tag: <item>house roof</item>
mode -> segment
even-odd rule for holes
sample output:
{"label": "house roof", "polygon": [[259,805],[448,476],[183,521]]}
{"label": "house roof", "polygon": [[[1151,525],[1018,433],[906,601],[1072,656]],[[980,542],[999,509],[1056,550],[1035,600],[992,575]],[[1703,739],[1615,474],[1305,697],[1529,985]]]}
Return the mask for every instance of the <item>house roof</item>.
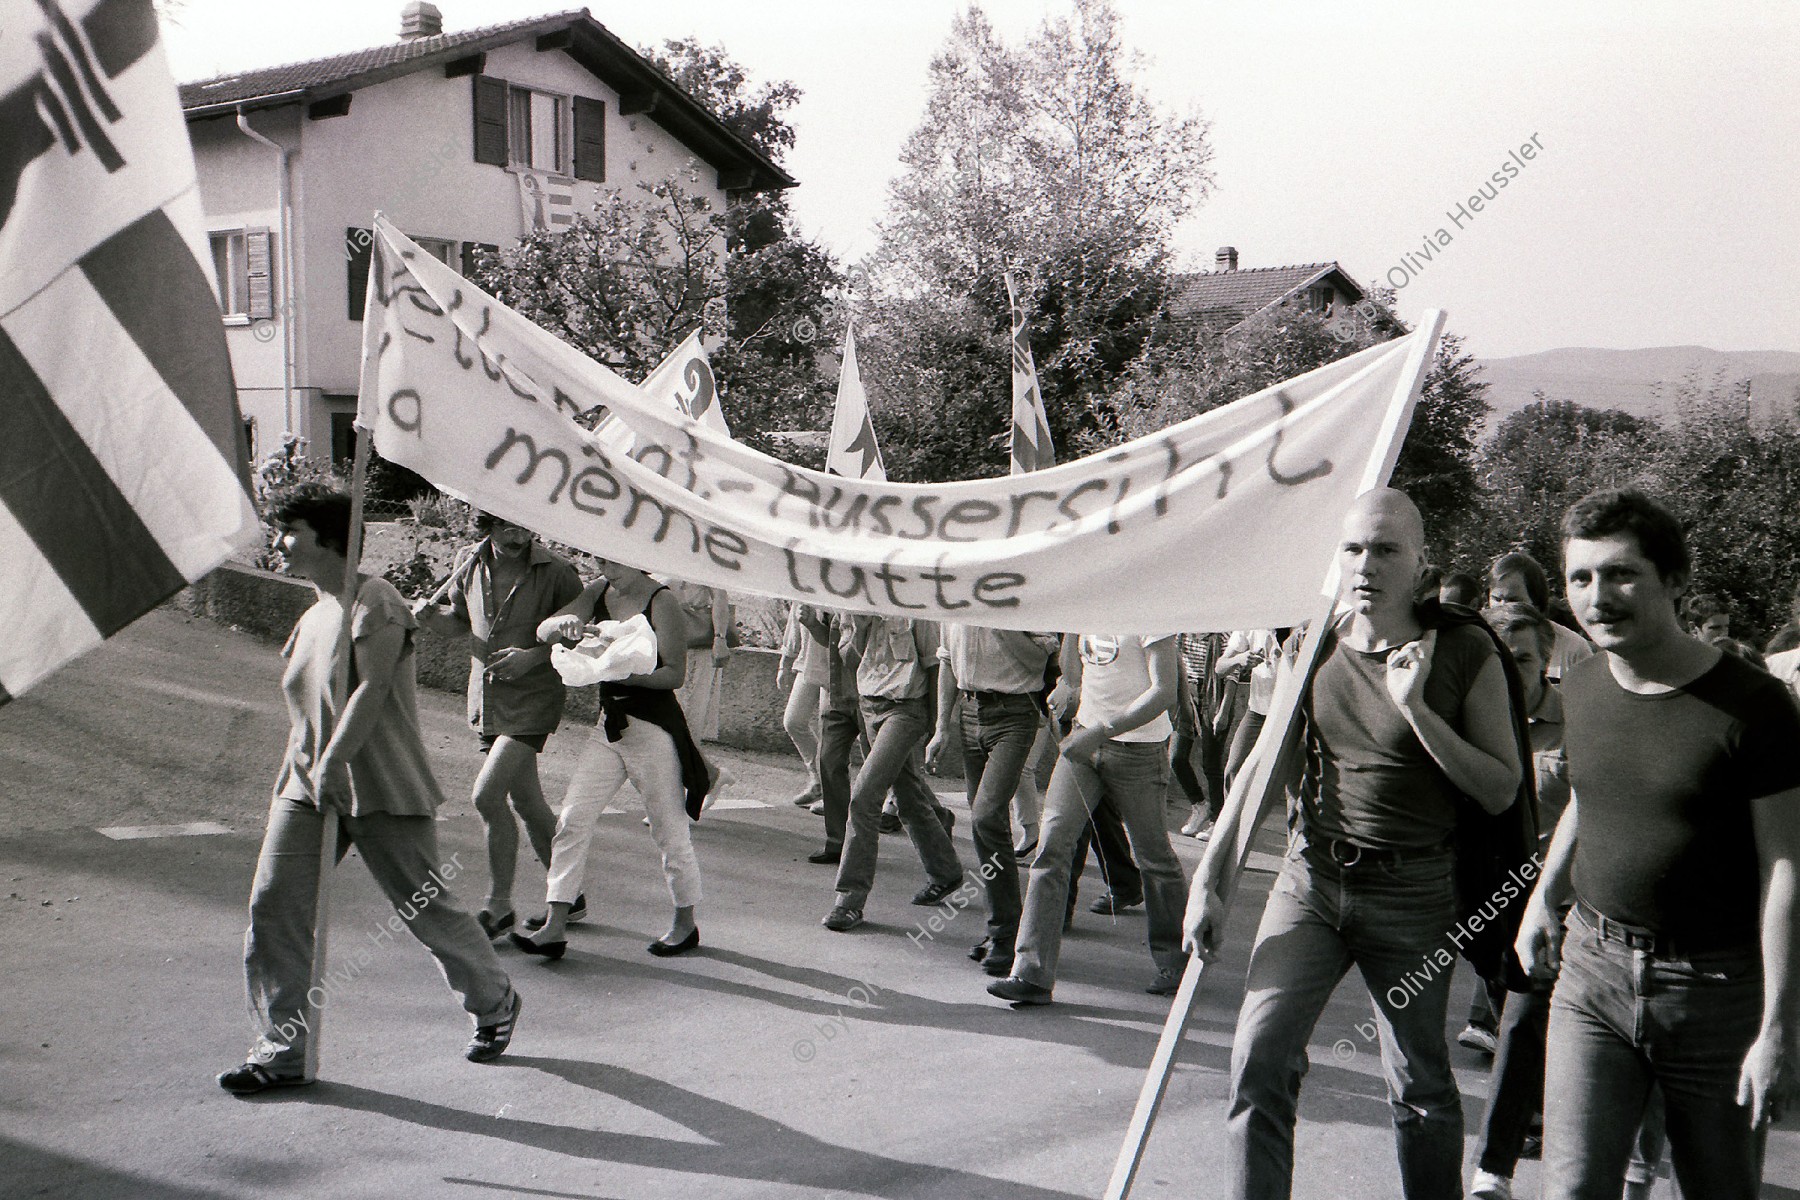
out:
{"label": "house roof", "polygon": [[564,34],[557,46],[695,151],[704,160],[749,190],[772,190],[796,186],[796,181],[582,8],[476,29],[398,41],[368,49],[181,84],[179,91],[185,115],[190,121],[247,110],[294,104],[314,104],[405,75],[465,59],[529,39],[552,39]]}
{"label": "house roof", "polygon": [[1359,301],[1365,293],[1335,262],[1196,273],[1175,276],[1173,292],[1167,306],[1170,317],[1179,322],[1223,328],[1234,326],[1295,292],[1330,278],[1339,290]]}

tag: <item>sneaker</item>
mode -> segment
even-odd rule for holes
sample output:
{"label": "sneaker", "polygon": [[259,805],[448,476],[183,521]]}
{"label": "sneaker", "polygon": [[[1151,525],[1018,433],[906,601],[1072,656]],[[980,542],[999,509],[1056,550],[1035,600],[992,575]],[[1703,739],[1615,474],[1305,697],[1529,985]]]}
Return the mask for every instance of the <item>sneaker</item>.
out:
{"label": "sneaker", "polygon": [[1110,892],[1096,899],[1090,906],[1090,911],[1101,915],[1115,915],[1143,903],[1143,898],[1141,894],[1135,897],[1122,897]]}
{"label": "sneaker", "polygon": [[1488,1056],[1494,1055],[1498,1045],[1495,1033],[1482,1027],[1467,1025],[1457,1036],[1457,1042],[1464,1047]]}
{"label": "sneaker", "polygon": [[478,1026],[465,1051],[465,1057],[471,1062],[489,1062],[501,1056],[507,1048],[514,1033],[522,1007],[522,997],[514,990],[507,1014],[498,1021],[492,1024]]}
{"label": "sneaker", "polygon": [[1477,1168],[1471,1181],[1469,1195],[1471,1200],[1512,1200],[1511,1183],[1510,1177],[1497,1175]]}
{"label": "sneaker", "polygon": [[[588,908],[585,893],[580,893],[571,906],[565,920],[567,924],[579,923],[588,917]],[[534,917],[526,920],[522,927],[528,932],[534,932],[543,928],[547,921],[547,917]]]}
{"label": "sneaker", "polygon": [[829,930],[837,932],[849,931],[863,922],[863,911],[859,908],[855,908],[839,903],[820,923]]}
{"label": "sneaker", "polygon": [[235,1095],[253,1095],[272,1088],[307,1085],[314,1081],[297,1074],[277,1074],[262,1064],[254,1062],[246,1062],[217,1076],[217,1082],[222,1089]]}
{"label": "sneaker", "polygon": [[879,826],[879,832],[883,834],[896,834],[902,832],[903,826],[897,812],[884,811],[880,817]]}
{"label": "sneaker", "polygon": [[1203,809],[1195,808],[1179,831],[1181,835],[1198,838],[1203,837],[1212,824]]}
{"label": "sneaker", "polygon": [[936,905],[952,892],[956,890],[960,884],[960,878],[944,882],[929,882],[915,893],[911,900],[912,905],[925,906]]}
{"label": "sneaker", "polygon": [[1146,993],[1157,996],[1172,996],[1176,994],[1179,988],[1182,976],[1177,973],[1159,970],[1151,984],[1145,988]]}
{"label": "sneaker", "polygon": [[792,802],[796,807],[809,808],[816,803],[823,803],[816,788],[808,788],[807,790],[794,797]]}

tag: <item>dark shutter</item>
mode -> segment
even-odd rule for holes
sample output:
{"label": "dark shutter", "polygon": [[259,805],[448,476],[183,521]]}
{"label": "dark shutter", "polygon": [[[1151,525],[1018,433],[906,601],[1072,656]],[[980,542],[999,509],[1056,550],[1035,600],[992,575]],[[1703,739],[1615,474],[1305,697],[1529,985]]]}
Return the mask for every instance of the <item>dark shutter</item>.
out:
{"label": "dark shutter", "polygon": [[366,293],[371,266],[372,230],[351,227],[346,230],[344,251],[347,265],[348,316],[350,320],[358,322],[363,321],[366,298]]}
{"label": "dark shutter", "polygon": [[507,135],[507,85],[505,81],[484,75],[473,75],[474,159],[478,163],[505,166],[508,158]]}
{"label": "dark shutter", "polygon": [[498,254],[498,246],[494,244],[471,242],[463,242],[462,246],[461,259],[461,272],[465,278],[474,279],[477,270],[484,256],[493,256]]}
{"label": "dark shutter", "polygon": [[573,172],[576,179],[598,182],[605,182],[605,103],[577,95],[573,100],[574,159]]}
{"label": "dark shutter", "polygon": [[267,227],[253,227],[245,230],[246,295],[248,308],[247,315],[251,320],[267,320],[273,316],[271,234]]}

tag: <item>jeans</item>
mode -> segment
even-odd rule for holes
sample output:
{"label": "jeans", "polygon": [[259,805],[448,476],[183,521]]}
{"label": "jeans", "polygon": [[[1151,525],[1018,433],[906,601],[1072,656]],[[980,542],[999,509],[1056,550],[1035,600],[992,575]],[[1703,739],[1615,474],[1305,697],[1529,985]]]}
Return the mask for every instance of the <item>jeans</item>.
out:
{"label": "jeans", "polygon": [[1285,1200],[1291,1193],[1296,1112],[1301,1083],[1309,1065],[1306,1046],[1329,998],[1352,964],[1357,966],[1374,1003],[1371,1026],[1356,1026],[1362,1041],[1378,1038],[1396,1134],[1402,1194],[1408,1200],[1460,1198],[1463,1136],[1461,1103],[1444,1035],[1456,946],[1450,936],[1456,921],[1453,853],[1423,850],[1396,862],[1364,862],[1342,867],[1296,838],[1264,910],[1252,954],[1233,1046],[1227,1120],[1234,1180],[1224,1194],[1243,1200]]}
{"label": "jeans", "polygon": [[[455,878],[459,864],[445,862],[437,847],[434,818],[375,813],[339,819],[338,859],[354,845],[395,912],[391,916],[340,930],[318,1000],[321,1011],[356,983],[369,955],[391,947],[401,927],[430,950],[447,982],[479,1025],[505,1018],[513,991],[488,939],[472,916],[456,907],[449,892],[431,879]],[[323,816],[307,802],[276,797],[273,801],[251,891],[245,945],[245,966],[249,1011],[258,1036],[251,1058],[280,1074],[299,1074],[304,1066],[309,1029],[305,1012],[311,979]]]}
{"label": "jeans", "polygon": [[1038,708],[1030,695],[989,695],[984,699],[966,695],[962,701],[961,728],[965,767],[965,783],[972,816],[972,830],[978,865],[992,863],[992,876],[985,883],[989,912],[987,930],[995,954],[1002,959],[1010,954],[1015,943],[1021,910],[1019,875],[1012,844],[1011,801],[1034,744],[1040,722]]}
{"label": "jeans", "polygon": [[[1544,984],[1540,990],[1508,996],[1499,1025],[1488,1100],[1477,1147],[1477,1164],[1483,1171],[1509,1178],[1513,1175],[1531,1122],[1543,1106],[1547,1026],[1550,1006],[1549,984]],[[1476,995],[1484,994],[1478,981]]]}
{"label": "jeans", "polygon": [[870,750],[851,790],[847,826],[836,884],[839,904],[855,909],[863,908],[873,884],[878,856],[880,814],[883,799],[890,787],[894,788],[900,817],[932,883],[955,884],[963,872],[950,836],[937,814],[940,807],[925,777],[917,750],[930,729],[926,698],[895,700],[877,697],[862,698],[862,719],[870,739]]}
{"label": "jeans", "polygon": [[1098,862],[1103,881],[1109,893],[1123,905],[1127,901],[1134,903],[1141,901],[1144,894],[1142,875],[1132,857],[1132,847],[1116,804],[1109,795],[1100,800],[1081,829],[1072,857],[1067,906],[1073,909],[1073,897],[1084,871],[1090,848]]}
{"label": "jeans", "polygon": [[1761,955],[1755,946],[1669,957],[1604,938],[1579,906],[1566,920],[1561,972],[1552,998],[1549,1022],[1545,1113],[1544,1196],[1553,1200],[1617,1198],[1653,1082],[1664,1097],[1667,1136],[1675,1174],[1683,1194],[1717,1200],[1753,1200],[1759,1190],[1764,1136],[1751,1128],[1748,1109],[1736,1105],[1737,1074],[1762,1022]]}
{"label": "jeans", "polygon": [[583,889],[587,857],[600,814],[628,780],[641,797],[675,908],[695,906],[701,899],[701,875],[690,836],[681,769],[673,738],[667,731],[646,720],[634,718],[627,721],[618,742],[609,742],[603,728],[594,729],[570,782],[552,846],[552,857],[547,876],[547,899],[552,902],[572,903]]}
{"label": "jeans", "polygon": [[1039,845],[1030,867],[1012,975],[1047,989],[1054,986],[1068,896],[1072,850],[1087,826],[1091,810],[1105,798],[1116,804],[1141,869],[1147,909],[1147,934],[1150,953],[1158,971],[1179,974],[1185,962],[1179,943],[1187,890],[1183,870],[1170,844],[1163,807],[1168,773],[1167,741],[1125,742],[1113,740],[1102,743],[1093,765],[1059,757],[1047,792]]}
{"label": "jeans", "polygon": [[840,850],[844,842],[851,795],[850,765],[852,750],[862,728],[857,712],[826,708],[819,714],[820,732],[817,759],[817,773],[823,805],[827,847]]}

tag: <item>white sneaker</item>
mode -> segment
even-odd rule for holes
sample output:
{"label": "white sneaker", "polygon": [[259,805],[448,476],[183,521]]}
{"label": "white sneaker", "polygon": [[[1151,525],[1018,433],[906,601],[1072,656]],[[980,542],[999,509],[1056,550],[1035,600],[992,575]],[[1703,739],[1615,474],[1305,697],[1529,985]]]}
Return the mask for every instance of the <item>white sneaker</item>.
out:
{"label": "white sneaker", "polygon": [[1471,1181],[1469,1195],[1471,1200],[1512,1200],[1511,1181],[1509,1177],[1497,1175],[1477,1168]]}

